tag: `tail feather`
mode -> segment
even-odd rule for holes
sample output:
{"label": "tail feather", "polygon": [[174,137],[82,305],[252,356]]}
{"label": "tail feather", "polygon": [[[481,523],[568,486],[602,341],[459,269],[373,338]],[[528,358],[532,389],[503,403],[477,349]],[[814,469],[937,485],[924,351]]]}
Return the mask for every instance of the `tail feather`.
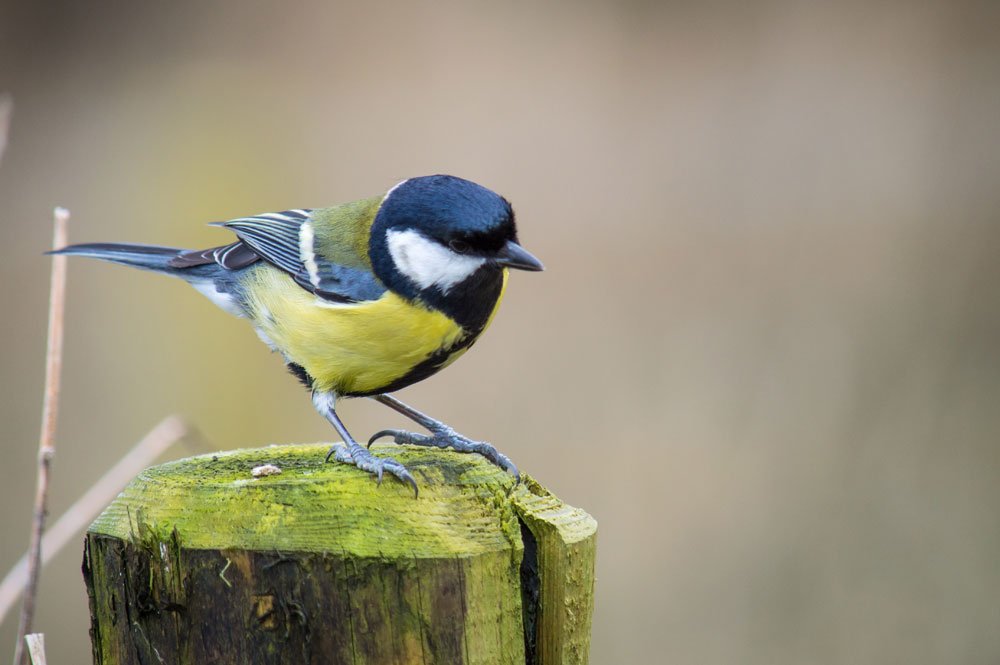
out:
{"label": "tail feather", "polygon": [[111,243],[87,243],[69,246],[46,253],[56,255],[72,255],[88,257],[128,266],[160,272],[175,273],[176,269],[170,262],[186,250],[175,248],[137,244]]}
{"label": "tail feather", "polygon": [[[83,256],[177,277],[187,282],[225,311],[238,316],[245,316],[241,300],[240,272],[216,261],[213,254],[202,256],[203,252],[151,245],[112,243],[88,243],[72,245],[46,253],[53,255]],[[237,255],[236,267],[244,267],[256,261],[256,254],[248,263],[243,255],[237,252],[222,253],[229,255]]]}

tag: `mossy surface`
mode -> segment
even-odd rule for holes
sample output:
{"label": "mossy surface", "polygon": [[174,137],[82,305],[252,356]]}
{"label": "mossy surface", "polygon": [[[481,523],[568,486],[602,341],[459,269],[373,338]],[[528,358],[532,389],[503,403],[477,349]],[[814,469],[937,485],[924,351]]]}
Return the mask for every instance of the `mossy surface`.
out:
{"label": "mossy surface", "polygon": [[537,604],[533,621],[525,621],[525,629],[534,634],[527,635],[526,665],[583,664],[588,662],[594,598],[597,522],[588,513],[564,503],[530,477],[526,477],[513,494],[515,509],[535,541],[525,550],[536,557],[537,580],[530,585],[537,585],[537,590],[529,589],[522,572],[522,598]]}
{"label": "mossy surface", "polygon": [[[94,663],[126,665],[155,662],[187,664],[458,663],[549,665],[587,662],[591,619],[596,522],[585,513],[566,505],[527,476],[521,484],[479,456],[396,445],[375,446],[377,454],[393,456],[408,466],[421,488],[416,500],[410,487],[387,477],[379,487],[370,475],[344,464],[324,462],[326,444],[280,446],[191,457],[148,469],[137,476],[93,524],[87,535],[84,568],[91,610]],[[278,467],[282,473],[254,477],[251,470],[264,464]]]}
{"label": "mossy surface", "polygon": [[[269,550],[311,552],[339,552],[351,556],[418,557],[467,556],[510,548],[518,533],[517,518],[509,498],[515,479],[477,455],[390,445],[374,445],[375,453],[394,457],[410,468],[421,489],[416,500],[410,487],[387,475],[379,486],[371,475],[344,464],[324,462],[327,444],[304,444],[240,450],[188,458],[153,467],[137,476],[91,526],[90,532],[126,539],[134,539],[140,530],[176,531],[184,548]],[[251,469],[264,464],[276,465],[282,473],[254,478]]]}

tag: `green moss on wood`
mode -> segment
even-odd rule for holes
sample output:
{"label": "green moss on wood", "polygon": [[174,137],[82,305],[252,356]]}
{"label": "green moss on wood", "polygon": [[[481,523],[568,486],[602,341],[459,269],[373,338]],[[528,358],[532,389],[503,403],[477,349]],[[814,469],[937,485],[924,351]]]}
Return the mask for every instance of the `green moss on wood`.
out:
{"label": "green moss on wood", "polygon": [[[514,486],[514,479],[478,456],[389,445],[372,447],[396,458],[409,468],[420,485],[421,495],[416,501],[410,488],[388,477],[378,486],[371,475],[344,464],[324,463],[327,444],[305,444],[243,450],[189,458],[153,467],[141,473],[91,526],[91,532],[133,539],[138,529],[138,511],[143,511],[141,528],[182,532],[185,547],[209,549],[226,548],[291,550],[312,552],[339,551],[352,556],[466,556],[508,547],[516,539],[517,519],[511,503],[506,498]],[[253,478],[252,468],[271,463],[283,470],[281,474]]]}
{"label": "green moss on wood", "polygon": [[590,634],[594,598],[596,543],[596,521],[584,511],[565,504],[528,476],[512,495],[516,511],[534,537],[539,575],[538,614],[532,662],[539,665],[586,663],[589,656]]}
{"label": "green moss on wood", "polygon": [[[409,488],[387,478],[379,487],[369,475],[349,466],[324,462],[325,444],[272,447],[195,457],[148,469],[137,477],[93,524],[87,538],[84,568],[91,603],[95,662],[109,664],[157,662],[198,663],[586,663],[592,602],[594,522],[588,515],[564,505],[530,479],[516,487],[512,478],[478,456],[390,445],[384,451],[408,465],[421,486],[420,498],[415,500]],[[539,592],[532,601],[534,639],[525,642],[523,625],[522,524],[538,543]],[[265,463],[277,466],[283,473],[253,478],[250,470]]]}

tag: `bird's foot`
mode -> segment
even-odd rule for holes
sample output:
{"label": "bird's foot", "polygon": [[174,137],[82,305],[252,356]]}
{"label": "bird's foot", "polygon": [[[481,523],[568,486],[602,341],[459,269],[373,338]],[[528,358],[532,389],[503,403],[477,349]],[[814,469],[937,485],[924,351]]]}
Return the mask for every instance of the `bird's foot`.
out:
{"label": "bird's foot", "polygon": [[468,453],[478,453],[495,465],[514,476],[516,480],[520,483],[520,475],[518,469],[511,460],[492,445],[486,442],[472,440],[456,432],[448,426],[432,428],[432,435],[427,435],[396,429],[388,429],[377,432],[368,441],[369,446],[378,439],[384,437],[391,437],[395,443],[444,448],[450,448],[459,452]]}
{"label": "bird's foot", "polygon": [[408,483],[413,489],[417,498],[419,490],[416,481],[404,465],[392,458],[382,458],[374,456],[366,447],[352,441],[344,444],[336,444],[331,447],[326,457],[327,463],[331,456],[339,462],[350,464],[364,471],[374,474],[378,484],[381,484],[384,472],[388,472],[401,481]]}

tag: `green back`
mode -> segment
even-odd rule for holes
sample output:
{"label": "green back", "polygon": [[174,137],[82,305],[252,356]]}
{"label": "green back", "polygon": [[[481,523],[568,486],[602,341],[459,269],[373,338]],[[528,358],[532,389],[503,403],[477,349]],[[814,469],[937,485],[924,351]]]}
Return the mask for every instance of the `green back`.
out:
{"label": "green back", "polygon": [[371,264],[368,254],[368,243],[371,226],[385,194],[314,211],[312,217],[315,232],[317,253],[330,261],[343,266],[371,270]]}

